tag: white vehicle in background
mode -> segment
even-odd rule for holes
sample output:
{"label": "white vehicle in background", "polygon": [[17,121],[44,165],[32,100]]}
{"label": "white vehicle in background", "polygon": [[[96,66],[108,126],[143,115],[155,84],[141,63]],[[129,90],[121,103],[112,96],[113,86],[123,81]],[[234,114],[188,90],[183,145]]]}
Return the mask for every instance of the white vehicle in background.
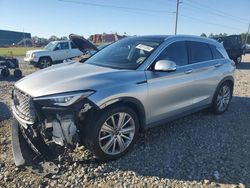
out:
{"label": "white vehicle in background", "polygon": [[54,64],[63,62],[63,60],[79,56],[83,54],[83,52],[79,50],[73,42],[69,40],[65,40],[63,41],[55,41],[51,42],[42,49],[38,50],[33,50],[27,51],[26,56],[24,59],[25,62],[29,62],[34,65],[41,68],[45,68]]}

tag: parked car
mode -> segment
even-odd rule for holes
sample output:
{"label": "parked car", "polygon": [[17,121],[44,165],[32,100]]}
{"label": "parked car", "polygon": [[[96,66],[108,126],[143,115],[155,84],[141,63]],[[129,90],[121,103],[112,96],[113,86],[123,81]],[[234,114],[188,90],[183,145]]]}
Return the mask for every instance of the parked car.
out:
{"label": "parked car", "polygon": [[103,49],[109,45],[111,44],[102,44],[104,45],[96,46],[97,49],[93,49],[85,51],[84,51],[83,55],[77,57],[72,60],[74,60],[78,61],[82,63],[83,63],[92,56],[99,51]]}
{"label": "parked car", "polygon": [[241,35],[229,35],[231,36],[220,37],[216,37],[213,39],[215,39],[219,42],[223,43],[224,46],[230,58],[230,59],[234,60],[236,64],[237,64],[241,63],[242,57],[240,56],[244,55],[244,50]]}
{"label": "parked car", "polygon": [[53,66],[29,75],[15,84],[13,92],[13,105],[12,110],[15,119],[12,126],[12,134],[14,158],[17,166],[25,164],[25,159],[19,146],[20,141],[17,139],[20,131],[24,136],[24,138],[34,151],[48,159],[53,152],[50,148],[50,144],[53,143],[66,148],[70,145],[83,144],[100,160],[111,160],[121,157],[131,149],[135,142],[139,132],[148,128],[159,125],[205,108],[209,108],[216,114],[222,114],[228,109],[233,93],[235,64],[229,58],[222,44],[210,39],[200,37],[178,36],[151,36],[129,37],[114,43],[95,54],[82,64],[73,61]]}
{"label": "parked car", "polygon": [[68,40],[63,40],[65,41],[54,41],[45,46],[44,49],[38,50],[33,50],[27,51],[26,56],[23,61],[29,62],[34,65],[41,68],[45,68],[54,64],[63,62],[63,60],[70,58],[71,58],[82,55],[82,53],[73,42]]}
{"label": "parked car", "polygon": [[1,75],[4,77],[8,77],[10,74],[10,69],[13,69],[14,71],[14,77],[19,78],[23,77],[22,76],[22,72],[19,68],[19,63],[17,59],[15,58],[8,57],[4,57],[0,56],[0,65]]}
{"label": "parked car", "polygon": [[250,44],[245,44],[244,47],[244,53],[250,53]]}
{"label": "parked car", "polygon": [[[91,42],[87,40],[83,37],[78,35],[72,34],[69,37],[71,41],[77,45],[79,49],[80,50],[82,51],[82,55],[75,58],[73,58],[73,60],[78,61],[82,63],[86,61],[88,59],[93,55],[99,51],[103,49],[110,44],[105,44],[98,46],[97,46]],[[64,62],[70,61],[70,59],[68,59]]]}

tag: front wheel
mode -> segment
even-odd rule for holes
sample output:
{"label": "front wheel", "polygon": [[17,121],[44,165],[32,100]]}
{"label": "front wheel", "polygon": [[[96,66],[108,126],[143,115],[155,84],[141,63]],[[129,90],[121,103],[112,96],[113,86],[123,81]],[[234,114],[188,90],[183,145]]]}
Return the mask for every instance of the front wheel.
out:
{"label": "front wheel", "polygon": [[216,114],[221,114],[225,112],[228,108],[232,97],[233,88],[231,84],[228,82],[224,82],[217,90],[214,97],[212,107],[212,111]]}
{"label": "front wheel", "polygon": [[47,57],[42,57],[44,58],[40,58],[39,63],[40,70],[41,69],[43,69],[48,67],[52,65],[52,63],[51,59]]}
{"label": "front wheel", "polygon": [[117,105],[107,109],[102,112],[101,113],[96,123],[95,123],[86,129],[87,133],[86,134],[87,140],[86,145],[96,157],[103,161],[112,160],[120,157],[130,150],[134,143],[138,135],[139,127],[139,123],[138,118],[136,114],[130,107],[121,105]]}

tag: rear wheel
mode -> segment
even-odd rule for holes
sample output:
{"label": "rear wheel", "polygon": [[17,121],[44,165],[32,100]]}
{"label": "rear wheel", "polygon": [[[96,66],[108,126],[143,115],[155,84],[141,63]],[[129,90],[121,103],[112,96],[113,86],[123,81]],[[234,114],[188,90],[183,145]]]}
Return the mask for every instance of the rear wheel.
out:
{"label": "rear wheel", "polygon": [[41,59],[40,57],[39,64],[40,69],[43,69],[48,67],[52,65],[52,62],[50,58],[46,57],[42,57]]}
{"label": "rear wheel", "polygon": [[8,68],[3,68],[1,71],[1,75],[4,77],[8,77],[10,74],[10,72]]}
{"label": "rear wheel", "polygon": [[232,97],[233,88],[231,84],[228,82],[224,82],[217,90],[214,97],[212,107],[213,112],[216,114],[221,114],[225,112],[228,108]]}
{"label": "rear wheel", "polygon": [[23,77],[22,76],[22,71],[19,69],[15,69],[14,72],[14,77],[19,78]]}
{"label": "rear wheel", "polygon": [[103,111],[100,115],[98,120],[90,127],[86,128],[86,134],[87,140],[86,145],[92,152],[96,157],[103,161],[116,159],[116,158],[120,157],[130,150],[134,143],[137,137],[139,129],[139,122],[136,114],[130,107],[118,105]]}

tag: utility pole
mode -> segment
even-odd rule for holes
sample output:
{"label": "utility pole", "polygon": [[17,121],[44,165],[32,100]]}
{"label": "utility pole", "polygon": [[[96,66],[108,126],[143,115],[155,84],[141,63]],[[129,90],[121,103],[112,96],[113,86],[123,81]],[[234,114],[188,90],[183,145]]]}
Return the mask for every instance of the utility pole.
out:
{"label": "utility pole", "polygon": [[249,33],[250,27],[250,21],[249,23],[248,30],[246,35],[245,44],[247,43]]}
{"label": "utility pole", "polygon": [[24,28],[23,29],[23,37],[24,47],[26,47],[26,41],[25,37]]}
{"label": "utility pole", "polygon": [[177,33],[177,28],[178,22],[178,18],[179,4],[179,0],[177,0],[176,11],[176,15],[175,28],[175,36]]}

